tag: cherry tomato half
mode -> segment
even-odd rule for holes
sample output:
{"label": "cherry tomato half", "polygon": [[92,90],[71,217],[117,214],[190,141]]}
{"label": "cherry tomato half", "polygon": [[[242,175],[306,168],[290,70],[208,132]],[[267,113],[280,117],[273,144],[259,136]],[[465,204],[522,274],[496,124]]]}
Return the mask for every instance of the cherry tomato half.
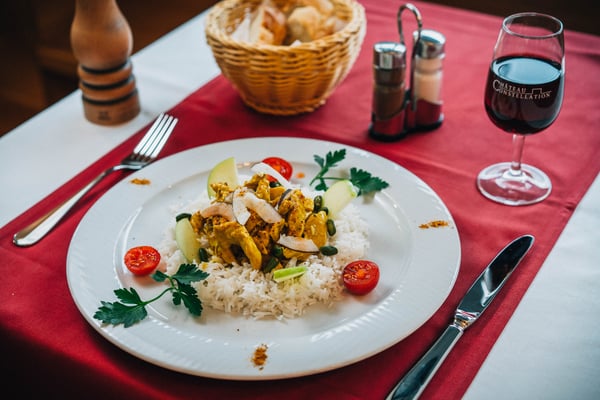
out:
{"label": "cherry tomato half", "polygon": [[350,293],[358,295],[363,295],[368,293],[374,289],[378,282],[380,274],[378,265],[372,261],[364,260],[356,260],[345,266],[342,273],[343,281],[346,288]]}
{"label": "cherry tomato half", "polygon": [[261,161],[270,166],[277,171],[287,180],[291,178],[293,171],[292,165],[284,159],[277,157],[268,157]]}
{"label": "cherry tomato half", "polygon": [[161,257],[159,252],[154,248],[150,246],[139,246],[131,248],[127,251],[124,257],[124,262],[127,268],[135,275],[147,275],[153,272],[159,264]]}

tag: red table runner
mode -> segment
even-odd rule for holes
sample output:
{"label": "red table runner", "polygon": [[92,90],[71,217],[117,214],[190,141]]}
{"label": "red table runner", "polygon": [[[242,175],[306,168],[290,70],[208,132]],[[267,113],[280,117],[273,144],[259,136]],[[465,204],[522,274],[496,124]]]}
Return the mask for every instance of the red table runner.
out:
{"label": "red table runner", "polygon": [[486,200],[477,191],[474,179],[483,166],[510,158],[511,137],[492,126],[483,108],[483,85],[501,18],[414,1],[423,15],[425,27],[441,31],[447,38],[443,87],[445,122],[433,132],[412,135],[397,143],[378,143],[367,136],[371,103],[371,47],[376,41],[397,39],[395,15],[400,2],[365,0],[368,27],[363,49],[349,76],[321,108],[310,114],[292,117],[276,117],[259,114],[245,107],[230,84],[219,76],[168,111],[181,120],[161,157],[189,148],[229,139],[262,136],[294,136],[336,141],[365,149],[395,161],[424,180],[441,196],[453,215],[461,238],[462,262],[456,285],[438,312],[412,335],[378,355],[341,369],[306,377],[265,382],[224,381],[185,375],[149,364],[115,347],[97,333],[78,312],[68,290],[65,273],[65,261],[70,238],[85,212],[120,176],[114,176],[94,191],[50,236],[31,248],[16,248],[11,242],[13,233],[52,208],[108,166],[126,156],[142,134],[137,134],[0,230],[0,256],[5,269],[0,296],[3,379],[25,395],[57,395],[62,397],[149,398],[288,398],[382,399],[449,323],[454,309],[470,284],[501,247],[520,234],[532,233],[537,243],[487,312],[462,338],[423,394],[423,398],[461,398],[585,192],[600,170],[600,120],[597,113],[600,95],[600,37],[566,31],[566,88],[563,108],[557,122],[543,133],[527,138],[523,161],[542,167],[552,179],[554,190],[548,199],[538,205],[510,208]]}

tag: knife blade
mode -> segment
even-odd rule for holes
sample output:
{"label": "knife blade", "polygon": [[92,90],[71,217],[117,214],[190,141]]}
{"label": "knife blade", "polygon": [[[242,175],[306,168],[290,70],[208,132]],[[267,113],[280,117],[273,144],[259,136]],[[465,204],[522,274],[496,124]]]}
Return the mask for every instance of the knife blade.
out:
{"label": "knife blade", "polygon": [[467,328],[471,326],[481,315],[485,310],[533,244],[535,238],[531,235],[524,235],[509,243],[506,247],[501,250],[474,282],[461,301],[456,309],[453,321],[433,345],[389,393],[385,400],[415,399],[419,397],[446,357]]}

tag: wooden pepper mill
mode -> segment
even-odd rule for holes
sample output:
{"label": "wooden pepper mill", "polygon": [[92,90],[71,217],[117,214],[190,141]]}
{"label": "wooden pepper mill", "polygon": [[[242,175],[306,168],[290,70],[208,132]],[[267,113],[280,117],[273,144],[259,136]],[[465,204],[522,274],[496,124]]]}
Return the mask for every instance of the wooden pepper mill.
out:
{"label": "wooden pepper mill", "polygon": [[121,12],[115,0],[76,0],[75,14],[70,35],[72,49],[78,62],[79,86],[81,90],[85,117],[91,122],[104,125],[111,125],[125,122],[135,117],[140,111],[139,97],[130,59],[133,42],[131,30],[128,23]]}

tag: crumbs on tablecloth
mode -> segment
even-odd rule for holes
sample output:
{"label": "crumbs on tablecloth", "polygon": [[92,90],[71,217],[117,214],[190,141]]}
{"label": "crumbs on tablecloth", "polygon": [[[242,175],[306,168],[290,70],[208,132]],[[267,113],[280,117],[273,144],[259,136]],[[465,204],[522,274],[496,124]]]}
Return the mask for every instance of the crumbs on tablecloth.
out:
{"label": "crumbs on tablecloth", "polygon": [[130,181],[132,184],[143,185],[148,185],[152,182],[148,179],[144,178],[135,178]]}
{"label": "crumbs on tablecloth", "polygon": [[265,364],[268,357],[266,352],[267,352],[268,347],[266,344],[262,344],[256,348],[252,357],[252,361],[254,365],[260,369],[263,369]]}
{"label": "crumbs on tablecloth", "polygon": [[449,226],[449,222],[448,221],[440,220],[435,220],[419,225],[419,228],[424,229],[434,228],[445,227]]}

